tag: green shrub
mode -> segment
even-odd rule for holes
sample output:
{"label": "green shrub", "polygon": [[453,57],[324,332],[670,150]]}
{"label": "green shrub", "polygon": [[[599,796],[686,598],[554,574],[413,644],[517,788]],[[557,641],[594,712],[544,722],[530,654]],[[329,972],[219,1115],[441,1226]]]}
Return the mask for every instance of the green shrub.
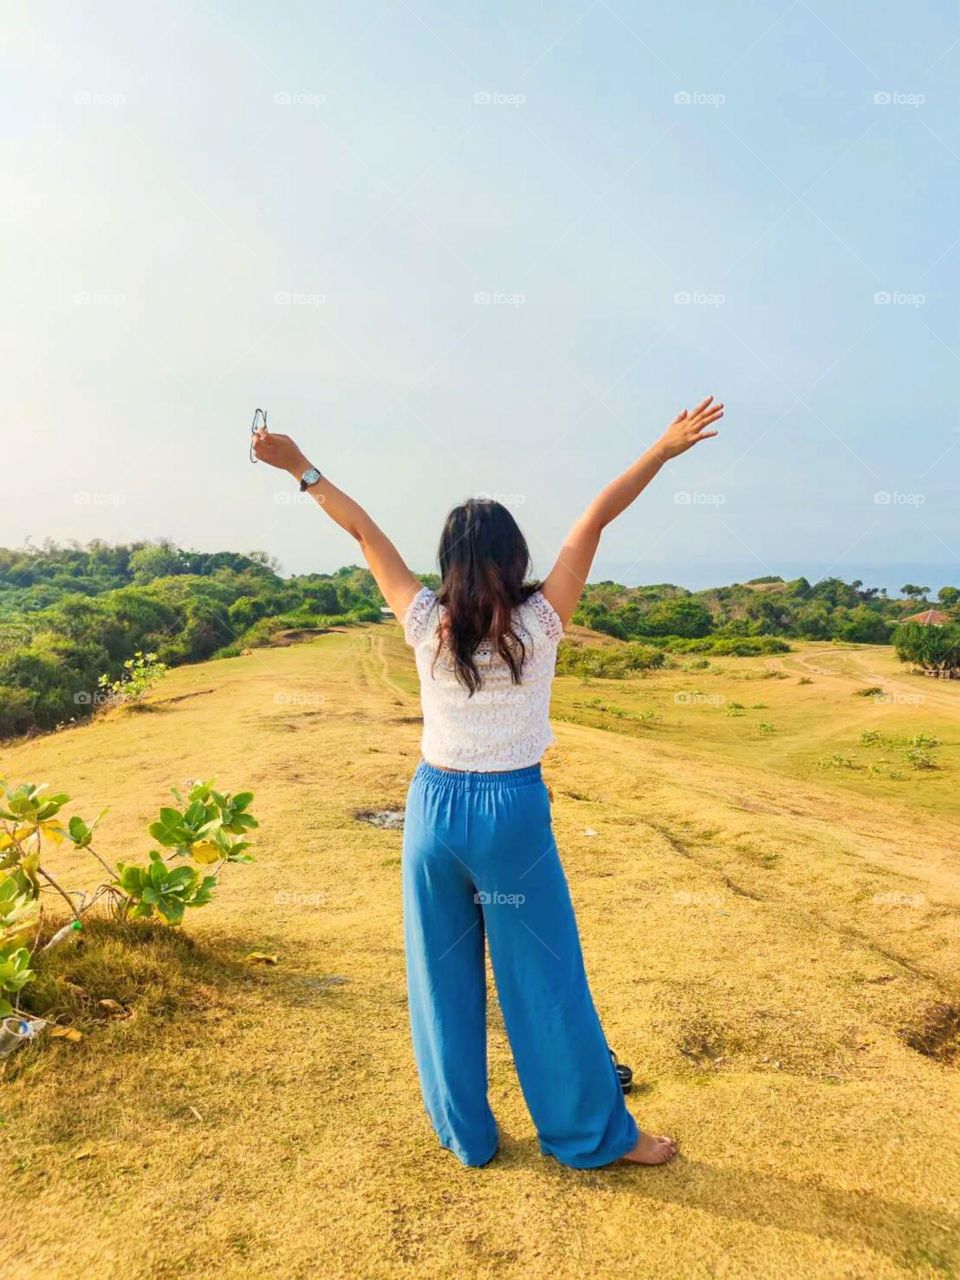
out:
{"label": "green shrub", "polygon": [[621,679],[639,671],[651,670],[663,667],[666,660],[663,651],[633,642],[610,648],[590,647],[563,640],[558,648],[557,673],[600,678]]}
{"label": "green shrub", "polygon": [[[144,863],[118,861],[113,866],[94,847],[95,833],[104,813],[90,823],[77,815],[65,819],[62,812],[70,797],[63,793],[49,794],[44,786],[0,784],[0,1017],[15,1012],[21,993],[34,976],[37,920],[42,892],[54,892],[78,921],[96,902],[108,902],[119,920],[159,918],[168,925],[180,925],[187,910],[209,903],[226,864],[250,862],[248,833],[259,825],[249,810],[254,795],[248,792],[233,795],[216,791],[210,783],[194,783],[186,797],[172,790],[181,808],[163,807],[148,832],[159,847],[151,849]],[[67,847],[91,854],[107,877],[92,894],[70,892],[62,885],[58,850]],[[33,945],[26,939],[33,932]]]}

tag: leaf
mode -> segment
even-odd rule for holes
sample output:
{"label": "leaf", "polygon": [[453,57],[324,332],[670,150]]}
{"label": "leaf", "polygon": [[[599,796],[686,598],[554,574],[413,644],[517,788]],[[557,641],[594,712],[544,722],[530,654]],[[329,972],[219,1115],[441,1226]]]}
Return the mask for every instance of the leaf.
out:
{"label": "leaf", "polygon": [[197,862],[203,864],[209,864],[220,860],[222,856],[221,851],[216,844],[209,841],[204,841],[192,845],[190,851],[191,857]]}
{"label": "leaf", "polygon": [[89,843],[92,835],[92,831],[81,817],[75,815],[69,819],[67,830],[71,840],[80,848],[86,847]]}
{"label": "leaf", "polygon": [[83,1033],[75,1028],[64,1026],[54,1026],[49,1031],[49,1035],[53,1038],[60,1038],[65,1039],[71,1042],[77,1042],[83,1039]]}
{"label": "leaf", "polygon": [[125,1015],[128,1011],[118,1001],[108,998],[98,1000],[99,1007],[105,1009],[106,1011],[120,1015]]}
{"label": "leaf", "polygon": [[172,925],[176,925],[182,923],[185,909],[183,902],[177,899],[166,898],[157,904],[157,908],[160,913],[167,922]]}
{"label": "leaf", "polygon": [[184,828],[182,816],[178,811],[172,808],[164,807],[160,811],[160,821],[150,824],[148,829],[150,834],[163,845],[167,847],[183,843],[187,833]]}
{"label": "leaf", "polygon": [[278,964],[280,959],[279,955],[260,952],[250,952],[245,958],[251,963],[260,963],[272,965]]}
{"label": "leaf", "polygon": [[207,817],[207,812],[205,806],[200,800],[196,800],[189,805],[183,816],[183,823],[191,829],[195,829],[206,821]]}
{"label": "leaf", "polygon": [[39,896],[40,890],[40,883],[38,873],[40,858],[39,852],[34,852],[20,859],[15,875],[26,890],[28,886],[30,891],[35,898]]}

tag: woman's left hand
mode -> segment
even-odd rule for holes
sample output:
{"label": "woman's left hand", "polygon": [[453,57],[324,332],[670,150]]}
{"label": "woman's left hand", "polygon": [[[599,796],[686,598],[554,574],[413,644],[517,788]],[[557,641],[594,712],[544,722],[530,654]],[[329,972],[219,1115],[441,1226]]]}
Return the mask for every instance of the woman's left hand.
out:
{"label": "woman's left hand", "polygon": [[657,453],[669,460],[686,451],[698,442],[718,435],[717,431],[708,429],[712,424],[723,417],[724,404],[713,404],[713,397],[709,396],[690,412],[684,410],[672,421],[656,446]]}
{"label": "woman's left hand", "polygon": [[298,478],[307,470],[310,464],[293,439],[285,434],[271,432],[264,427],[254,434],[253,451],[258,460],[288,472]]}

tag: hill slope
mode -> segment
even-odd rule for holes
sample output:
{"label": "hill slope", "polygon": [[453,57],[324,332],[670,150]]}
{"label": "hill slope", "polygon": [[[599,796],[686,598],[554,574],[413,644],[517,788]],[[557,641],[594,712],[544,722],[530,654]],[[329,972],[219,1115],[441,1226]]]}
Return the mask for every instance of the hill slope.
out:
{"label": "hill slope", "polygon": [[[825,648],[785,658],[792,679],[777,679],[762,659],[623,682],[557,682],[558,744],[547,758],[557,833],[581,924],[588,971],[609,1039],[641,1084],[629,1104],[642,1125],[679,1136],[684,1157],[668,1169],[573,1172],[540,1157],[494,1004],[491,1016],[491,1099],[502,1129],[502,1155],[486,1170],[464,1170],[437,1146],[422,1111],[407,1035],[399,891],[400,834],[357,822],[356,811],[399,806],[419,752],[416,674],[395,626],[331,634],[314,643],[170,672],[149,715],[113,715],[5,752],[5,773],[69,790],[81,813],[112,803],[104,845],[123,857],[146,849],[140,834],[171,783],[202,776],[255,791],[261,827],[257,862],[228,879],[214,905],[188,919],[189,933],[224,958],[221,976],[194,1006],[159,1022],[136,1016],[72,1044],[54,1044],[2,1082],[5,1191],[21,1224],[7,1276],[626,1276],[888,1277],[953,1274],[960,1265],[960,1073],[945,1044],[939,1060],[908,1046],[902,1030],[922,1032],[932,1004],[959,1004],[960,895],[954,814],[959,690],[936,688],[937,704],[876,704],[851,696],[869,671]],[[939,732],[944,770],[904,781],[815,765],[866,728],[913,733],[921,722]],[[279,953],[276,969],[231,967],[252,949]],[[748,707],[741,717],[723,714],[735,697]],[[675,696],[707,691],[713,702]]]}

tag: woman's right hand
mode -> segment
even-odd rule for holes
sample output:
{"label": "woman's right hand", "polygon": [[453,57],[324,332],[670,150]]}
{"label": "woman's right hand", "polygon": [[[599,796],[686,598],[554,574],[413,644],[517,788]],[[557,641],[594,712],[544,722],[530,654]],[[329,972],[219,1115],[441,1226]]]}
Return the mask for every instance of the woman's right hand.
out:
{"label": "woman's right hand", "polygon": [[299,480],[302,475],[311,465],[292,438],[284,434],[271,432],[264,427],[254,434],[253,443],[253,452],[258,460],[289,473]]}

